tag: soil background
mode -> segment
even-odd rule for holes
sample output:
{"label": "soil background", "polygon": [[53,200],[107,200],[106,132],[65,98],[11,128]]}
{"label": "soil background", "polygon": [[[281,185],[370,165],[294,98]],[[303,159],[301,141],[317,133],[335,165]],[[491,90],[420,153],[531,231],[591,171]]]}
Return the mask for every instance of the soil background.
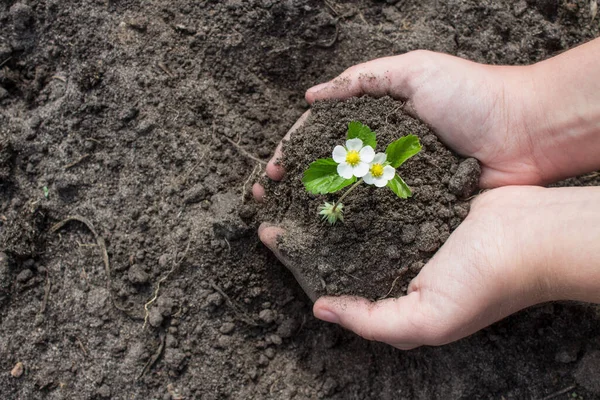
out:
{"label": "soil background", "polygon": [[[599,19],[592,20],[589,1],[393,1],[230,0],[224,1],[156,0],[0,1],[0,377],[2,399],[212,399],[279,398],[396,399],[537,399],[562,391],[556,398],[600,398],[600,314],[597,306],[566,303],[548,304],[521,312],[453,345],[402,352],[380,343],[371,343],[311,317],[311,304],[285,268],[262,246],[256,236],[256,208],[247,194],[261,167],[230,143],[265,161],[281,137],[307,107],[302,97],[306,87],[332,78],[351,65],[377,57],[419,49],[443,51],[477,61],[498,64],[526,64],[539,61],[598,36]],[[144,308],[160,281],[159,297],[149,307],[148,325],[144,327]],[[52,225],[74,214],[88,222],[71,221],[53,233]],[[597,174],[567,184],[599,184]],[[107,249],[110,277],[103,259],[103,246]]]}
{"label": "soil background", "polygon": [[[315,298],[325,295],[354,295],[376,300],[406,294],[409,283],[469,213],[469,198],[477,193],[481,170],[477,159],[460,157],[447,148],[424,123],[403,112],[403,103],[388,97],[373,99],[365,96],[344,101],[327,101],[314,103],[307,121],[284,142],[281,162],[287,173],[279,183],[264,178],[265,196],[258,218],[285,228],[287,233],[280,240],[279,249],[299,270],[301,283],[307,292]],[[370,127],[377,135],[376,153],[384,152],[387,145],[404,136],[413,135],[418,137],[422,147],[420,152],[405,162],[397,171],[413,192],[409,199],[399,199],[390,189],[361,184],[343,200],[344,221],[331,226],[320,218],[317,211],[324,201],[336,202],[350,187],[326,196],[311,195],[306,191],[302,182],[304,173],[312,162],[320,158],[329,158],[335,145],[345,145],[348,123],[356,120]]]}

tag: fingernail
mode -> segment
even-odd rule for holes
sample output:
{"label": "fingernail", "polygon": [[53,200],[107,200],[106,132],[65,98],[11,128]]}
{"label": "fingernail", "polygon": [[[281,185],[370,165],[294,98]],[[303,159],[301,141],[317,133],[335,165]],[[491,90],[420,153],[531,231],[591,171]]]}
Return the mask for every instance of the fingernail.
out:
{"label": "fingernail", "polygon": [[320,84],[312,87],[307,90],[307,92],[315,93],[325,88],[329,85],[329,82],[325,82],[325,83]]}
{"label": "fingernail", "polygon": [[329,310],[321,308],[317,309],[316,309],[314,313],[315,317],[319,319],[327,322],[339,324],[339,317],[333,312]]}

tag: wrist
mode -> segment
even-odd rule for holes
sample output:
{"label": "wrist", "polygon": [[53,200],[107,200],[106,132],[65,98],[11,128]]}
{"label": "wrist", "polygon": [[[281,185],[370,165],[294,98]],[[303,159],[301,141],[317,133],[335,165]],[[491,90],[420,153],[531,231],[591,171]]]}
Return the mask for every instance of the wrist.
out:
{"label": "wrist", "polygon": [[597,58],[600,54],[600,41],[595,41],[548,60],[527,67],[527,79],[530,83],[528,92],[523,94],[523,102],[522,125],[531,141],[531,156],[540,171],[540,183],[547,183],[592,171],[600,168],[600,107],[600,76],[597,72]]}
{"label": "wrist", "polygon": [[484,221],[488,229],[493,229],[492,240],[500,250],[490,261],[490,265],[500,265],[495,281],[501,289],[503,298],[510,298],[511,302],[506,304],[510,312],[538,303],[555,300],[573,300],[593,302],[600,302],[600,187],[547,188],[528,186],[506,186],[481,195],[472,206],[472,214],[478,221]]}
{"label": "wrist", "polygon": [[533,229],[527,245],[532,251],[532,267],[536,276],[535,281],[542,301],[555,300],[574,300],[600,303],[600,187],[571,187],[563,188],[543,189],[541,196],[536,201],[540,210],[526,223]]}

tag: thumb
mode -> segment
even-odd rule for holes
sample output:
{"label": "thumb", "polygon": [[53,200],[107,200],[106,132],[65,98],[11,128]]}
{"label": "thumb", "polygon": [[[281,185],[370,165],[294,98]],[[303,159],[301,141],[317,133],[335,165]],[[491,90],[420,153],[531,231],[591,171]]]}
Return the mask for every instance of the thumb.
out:
{"label": "thumb", "polygon": [[289,258],[279,247],[278,242],[286,235],[286,231],[280,227],[274,226],[263,222],[259,227],[258,232],[259,237],[263,244],[268,247],[284,266],[288,268],[309,298],[313,301],[317,298],[317,295],[313,285],[311,285],[308,279],[301,271],[298,264]]}
{"label": "thumb", "polygon": [[411,99],[415,85],[413,77],[423,71],[423,63],[417,62],[423,51],[416,51],[397,56],[381,58],[353,66],[331,81],[318,85],[307,90],[305,97],[309,105],[318,100],[333,99],[342,100],[363,95],[367,95],[375,97],[382,97],[387,95],[400,100]]}
{"label": "thumb", "polygon": [[313,311],[316,317],[325,321],[339,324],[368,340],[381,341],[403,350],[411,349],[426,344],[436,345],[442,344],[439,329],[434,322],[428,318],[419,291],[414,291],[403,297],[372,302],[363,298],[343,296],[339,297],[322,297],[314,304]]}

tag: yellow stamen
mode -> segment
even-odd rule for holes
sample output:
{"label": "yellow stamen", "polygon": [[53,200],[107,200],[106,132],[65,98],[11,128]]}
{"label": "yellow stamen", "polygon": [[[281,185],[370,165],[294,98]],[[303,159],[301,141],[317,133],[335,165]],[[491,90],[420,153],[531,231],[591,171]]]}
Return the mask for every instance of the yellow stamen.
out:
{"label": "yellow stamen", "polygon": [[346,162],[350,165],[354,167],[355,166],[360,162],[360,156],[358,151],[354,150],[351,150],[347,152],[346,158]]}
{"label": "yellow stamen", "polygon": [[373,164],[371,167],[370,172],[373,177],[378,178],[382,176],[384,171],[384,169],[383,165],[379,164]]}

